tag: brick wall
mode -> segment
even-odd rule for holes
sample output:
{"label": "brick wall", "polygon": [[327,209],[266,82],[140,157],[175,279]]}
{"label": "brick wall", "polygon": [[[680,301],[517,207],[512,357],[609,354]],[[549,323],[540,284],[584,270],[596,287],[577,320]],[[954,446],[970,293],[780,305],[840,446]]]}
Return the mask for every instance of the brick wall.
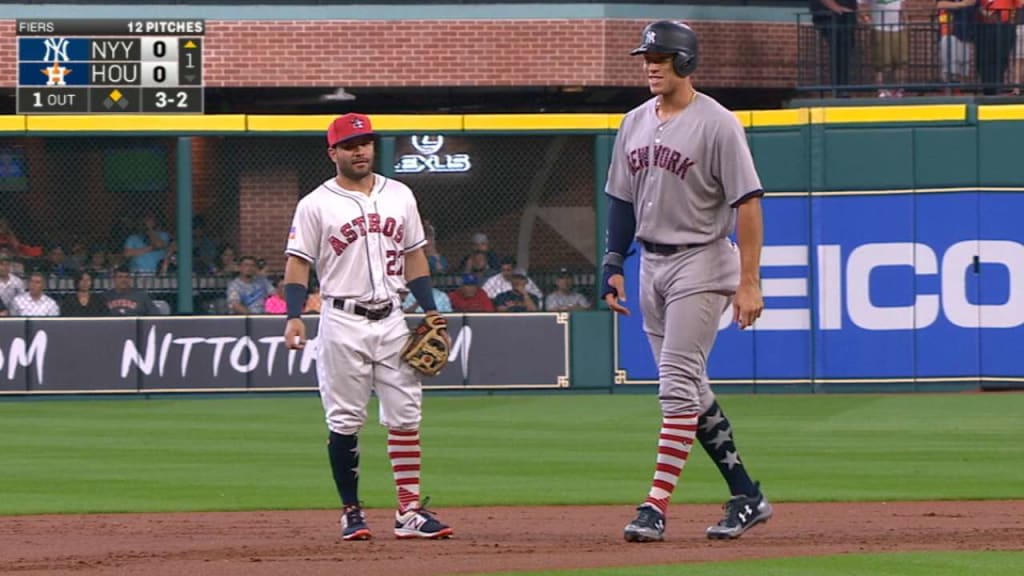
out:
{"label": "brick wall", "polygon": [[[208,21],[204,50],[206,84],[211,87],[503,86],[643,86],[638,60],[627,54],[638,42],[646,20],[573,20],[417,21]],[[795,81],[796,32],[794,23],[730,22],[699,22],[692,23],[703,41],[702,67],[696,78],[698,85],[721,87],[738,86],[788,87]],[[0,86],[16,86],[15,21],[0,19]]]}
{"label": "brick wall", "polygon": [[285,260],[283,252],[296,201],[293,191],[299,188],[298,176],[295,171],[285,169],[248,170],[239,177],[239,256],[250,255],[267,260],[269,270],[274,274],[283,274]]}

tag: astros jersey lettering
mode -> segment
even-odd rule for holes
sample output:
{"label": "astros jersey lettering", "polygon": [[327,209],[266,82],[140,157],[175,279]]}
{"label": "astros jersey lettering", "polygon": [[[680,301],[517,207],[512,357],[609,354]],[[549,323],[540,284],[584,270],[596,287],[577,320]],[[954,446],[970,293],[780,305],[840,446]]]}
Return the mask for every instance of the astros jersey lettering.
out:
{"label": "astros jersey lettering", "polygon": [[426,240],[415,197],[407,185],[376,174],[374,188],[370,196],[341,188],[332,177],[299,201],[285,252],[315,263],[323,297],[351,299],[365,304],[399,303],[399,289],[405,288],[404,253],[425,246]]}
{"label": "astros jersey lettering", "polygon": [[761,186],[746,140],[744,131],[735,115],[711,98],[700,93],[683,112],[663,123],[656,114],[656,98],[652,98],[627,114],[620,127],[609,171],[606,193],[633,204],[637,225],[636,236],[641,241],[670,245],[705,244],[726,237],[734,227],[735,221],[733,206],[747,195],[760,190]]}

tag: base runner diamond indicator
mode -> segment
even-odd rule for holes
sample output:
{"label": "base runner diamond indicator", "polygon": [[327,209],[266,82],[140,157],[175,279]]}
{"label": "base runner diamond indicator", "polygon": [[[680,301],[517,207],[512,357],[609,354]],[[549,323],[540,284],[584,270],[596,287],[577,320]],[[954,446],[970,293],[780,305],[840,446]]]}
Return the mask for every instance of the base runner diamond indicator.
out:
{"label": "base runner diamond indicator", "polygon": [[104,107],[109,110],[112,109],[115,104],[122,110],[126,109],[130,105],[127,99],[118,89],[113,89],[105,100],[103,102]]}

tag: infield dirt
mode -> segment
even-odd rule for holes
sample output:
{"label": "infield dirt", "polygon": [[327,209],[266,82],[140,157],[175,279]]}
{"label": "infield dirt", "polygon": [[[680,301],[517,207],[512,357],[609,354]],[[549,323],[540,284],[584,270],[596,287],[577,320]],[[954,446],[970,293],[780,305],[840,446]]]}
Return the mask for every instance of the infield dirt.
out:
{"label": "infield dirt", "polygon": [[628,544],[622,538],[622,528],[634,515],[629,506],[506,507],[437,509],[439,517],[455,529],[455,538],[442,541],[398,541],[392,536],[393,511],[376,509],[366,511],[376,538],[363,542],[342,542],[338,536],[338,511],[315,511],[18,516],[0,518],[0,572],[21,575],[72,575],[305,576],[349,574],[372,576],[465,574],[520,570],[567,569],[854,553],[947,550],[1024,550],[1024,500],[1005,501],[775,504],[775,518],[734,541],[708,541],[703,530],[719,518],[720,508],[707,505],[674,505],[669,513],[667,539],[664,543]]}

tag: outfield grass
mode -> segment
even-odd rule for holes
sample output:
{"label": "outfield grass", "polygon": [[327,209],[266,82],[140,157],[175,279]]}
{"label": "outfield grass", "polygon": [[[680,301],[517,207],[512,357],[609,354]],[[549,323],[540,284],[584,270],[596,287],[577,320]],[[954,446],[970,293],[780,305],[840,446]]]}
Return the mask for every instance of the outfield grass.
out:
{"label": "outfield grass", "polygon": [[974,575],[995,576],[1018,576],[1024,572],[1024,552],[989,552],[939,553],[924,553],[848,555],[707,563],[695,563],[683,565],[637,566],[618,568],[559,571],[489,573],[489,576],[638,576],[677,576],[681,574],[694,574],[702,576],[818,576],[825,574],[832,576],[954,576]]}
{"label": "outfield grass", "polygon": [[[63,401],[36,400],[0,402],[0,514],[89,512],[334,508],[337,504],[326,457],[325,432],[319,400],[313,395],[294,396]],[[910,395],[722,396],[720,401],[732,419],[744,460],[775,501],[822,501],[1020,498],[1024,491],[1024,394],[959,394],[955,395]],[[440,505],[631,504],[648,489],[660,416],[654,395],[428,396],[423,427],[424,492]],[[384,431],[372,420],[362,435],[361,495],[369,507],[391,507],[395,495],[384,451]],[[713,466],[698,448],[685,472],[676,502],[721,502],[727,493]]]}

